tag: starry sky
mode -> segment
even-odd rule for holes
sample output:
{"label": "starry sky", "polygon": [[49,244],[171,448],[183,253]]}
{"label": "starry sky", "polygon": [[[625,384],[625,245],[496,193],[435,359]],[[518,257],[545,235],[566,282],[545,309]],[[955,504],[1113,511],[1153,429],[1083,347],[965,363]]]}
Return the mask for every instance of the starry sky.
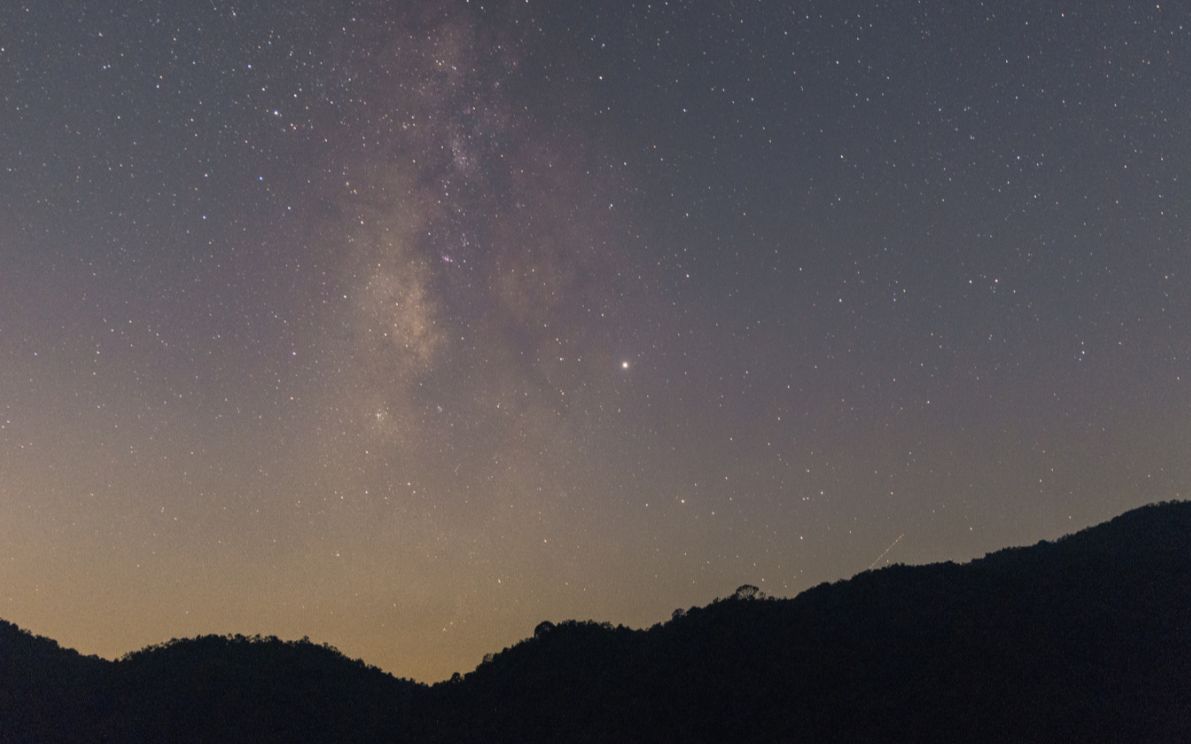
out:
{"label": "starry sky", "polygon": [[171,637],[218,631],[312,637],[404,677],[438,680],[525,636],[540,619],[589,618],[645,626],[750,582],[779,597],[887,563],[969,559],[1000,547],[1057,537],[1149,501],[1188,497],[1191,473],[1191,11],[1186,4],[830,0],[612,3],[150,0],[51,2],[0,3],[0,616],[86,652],[112,656]]}

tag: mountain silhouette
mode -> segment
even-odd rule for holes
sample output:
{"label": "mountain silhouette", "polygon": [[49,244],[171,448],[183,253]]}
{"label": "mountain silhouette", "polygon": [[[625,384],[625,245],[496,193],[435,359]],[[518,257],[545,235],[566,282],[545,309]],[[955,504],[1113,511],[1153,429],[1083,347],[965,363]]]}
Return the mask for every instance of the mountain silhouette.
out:
{"label": "mountain silhouette", "polygon": [[765,598],[752,586],[643,631],[588,622],[541,623],[530,638],[487,658],[469,674],[432,686],[401,680],[310,641],[286,642],[273,638],[208,636],[149,647],[114,662],[84,656],[0,621],[0,741],[5,742],[363,742],[930,742],[1191,741],[1191,502],[1147,506],[1057,541],[1000,551],[963,565],[892,566],[810,589],[792,599]]}

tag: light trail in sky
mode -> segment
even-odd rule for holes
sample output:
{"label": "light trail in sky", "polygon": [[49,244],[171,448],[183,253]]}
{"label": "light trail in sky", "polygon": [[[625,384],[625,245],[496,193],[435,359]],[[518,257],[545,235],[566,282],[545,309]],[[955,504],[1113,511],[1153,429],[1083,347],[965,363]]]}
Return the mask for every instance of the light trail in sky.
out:
{"label": "light trail in sky", "polygon": [[904,533],[902,533],[868,566],[868,570],[873,569],[904,537]]}

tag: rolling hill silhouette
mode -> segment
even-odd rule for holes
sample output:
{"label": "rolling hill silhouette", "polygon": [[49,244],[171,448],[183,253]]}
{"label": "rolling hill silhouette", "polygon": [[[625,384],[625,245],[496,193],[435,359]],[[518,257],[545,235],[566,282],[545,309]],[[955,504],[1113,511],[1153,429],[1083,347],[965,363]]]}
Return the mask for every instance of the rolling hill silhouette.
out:
{"label": "rolling hill silhouette", "polygon": [[487,659],[471,673],[431,687],[399,679],[309,641],[207,636],[144,649],[114,663],[82,655],[0,621],[0,742],[84,741],[257,742],[281,741],[508,742],[796,742],[845,741],[1036,742],[1077,741],[1191,742],[1191,502],[1144,507],[1058,541],[999,551],[965,565],[894,566],[816,587],[788,600],[761,598],[750,587],[643,631],[589,622],[541,623],[531,637]]}

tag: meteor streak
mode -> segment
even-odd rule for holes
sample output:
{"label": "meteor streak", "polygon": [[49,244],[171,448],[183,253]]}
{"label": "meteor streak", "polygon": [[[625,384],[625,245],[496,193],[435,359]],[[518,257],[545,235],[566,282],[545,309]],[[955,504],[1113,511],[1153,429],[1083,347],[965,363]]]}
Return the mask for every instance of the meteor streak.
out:
{"label": "meteor streak", "polygon": [[875,566],[902,540],[905,535],[902,533],[868,566],[868,570],[870,570]]}

